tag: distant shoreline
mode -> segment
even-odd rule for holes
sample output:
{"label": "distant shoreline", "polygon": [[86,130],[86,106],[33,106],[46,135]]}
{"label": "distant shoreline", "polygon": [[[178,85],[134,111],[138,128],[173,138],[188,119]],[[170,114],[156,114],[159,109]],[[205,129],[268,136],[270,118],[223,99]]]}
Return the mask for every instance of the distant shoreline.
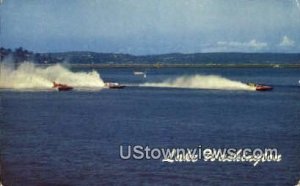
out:
{"label": "distant shoreline", "polygon": [[[300,68],[300,64],[67,64],[70,66],[75,68],[79,67],[94,68],[138,68],[136,69],[145,68]],[[49,66],[54,64],[37,64],[37,66]]]}
{"label": "distant shoreline", "polygon": [[39,64],[51,64],[68,62],[69,63],[76,66],[89,66],[103,68],[127,68],[132,67],[163,68],[167,67],[180,68],[224,68],[228,67],[233,68],[249,68],[272,67],[295,68],[293,67],[299,68],[300,60],[300,53],[194,53],[188,54],[176,53],[153,55],[149,55],[137,56],[128,54],[108,53],[86,52],[72,52],[50,53],[36,53],[19,47],[14,50],[0,47],[0,59],[6,60],[6,58],[16,63],[21,63],[25,61],[30,61]]}

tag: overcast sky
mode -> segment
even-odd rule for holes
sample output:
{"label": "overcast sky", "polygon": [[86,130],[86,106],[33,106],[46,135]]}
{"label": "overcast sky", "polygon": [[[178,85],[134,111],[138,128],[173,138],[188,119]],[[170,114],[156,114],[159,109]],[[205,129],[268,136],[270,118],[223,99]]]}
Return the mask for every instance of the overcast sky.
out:
{"label": "overcast sky", "polygon": [[201,52],[300,52],[300,0],[28,0],[24,1],[16,0],[5,0],[1,6],[1,45],[5,47],[14,48],[21,46],[27,49],[39,52],[82,51],[111,52],[137,54],[156,54],[176,52],[186,53]]}

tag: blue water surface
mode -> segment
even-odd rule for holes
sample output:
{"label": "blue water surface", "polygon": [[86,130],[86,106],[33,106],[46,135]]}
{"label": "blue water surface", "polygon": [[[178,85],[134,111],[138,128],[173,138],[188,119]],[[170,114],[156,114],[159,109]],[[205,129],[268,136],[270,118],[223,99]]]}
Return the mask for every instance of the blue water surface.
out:
{"label": "blue water surface", "polygon": [[[82,91],[59,92],[53,91],[23,91],[1,90],[1,116],[0,120],[1,138],[1,177],[4,185],[121,185],[278,185],[294,185],[300,180],[300,88],[298,82],[300,78],[300,69],[283,69],[279,68],[269,69],[242,69],[234,68],[198,69],[189,68],[179,69],[147,69],[147,78],[132,75],[133,69],[128,68],[120,69],[97,69],[105,81],[116,81],[130,86],[120,90]],[[160,160],[137,160],[131,159],[123,161],[120,157],[120,146],[137,145],[162,148],[195,148],[199,146],[215,148],[277,148],[282,157],[281,162],[269,162],[261,163],[256,166],[248,162],[207,162],[203,161],[166,163]],[[234,80],[246,82],[258,82],[272,85],[275,90],[268,92],[221,90],[180,89],[172,88],[139,87],[135,85],[146,82],[155,82],[184,75],[196,75],[219,75]]]}

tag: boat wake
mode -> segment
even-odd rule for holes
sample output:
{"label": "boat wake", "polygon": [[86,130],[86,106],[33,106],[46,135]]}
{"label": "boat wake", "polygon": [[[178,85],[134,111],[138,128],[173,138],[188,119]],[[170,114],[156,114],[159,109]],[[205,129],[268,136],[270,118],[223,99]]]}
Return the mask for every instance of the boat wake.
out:
{"label": "boat wake", "polygon": [[192,76],[182,76],[175,78],[166,80],[161,82],[147,83],[142,84],[139,86],[153,87],[157,87],[176,88],[180,88],[199,89],[207,89],[228,90],[240,90],[255,91],[255,88],[248,86],[248,85],[238,81],[234,81],[220,76],[214,75],[196,75]]}
{"label": "boat wake", "polygon": [[34,64],[30,62],[24,62],[16,68],[16,69],[5,63],[1,64],[0,69],[0,88],[5,89],[24,89],[37,90],[49,89],[53,87],[53,82],[57,82],[67,84],[74,87],[93,88],[100,88],[104,87],[104,83],[97,71],[85,72],[73,72],[68,69],[60,64],[53,65],[45,67],[38,67]]}

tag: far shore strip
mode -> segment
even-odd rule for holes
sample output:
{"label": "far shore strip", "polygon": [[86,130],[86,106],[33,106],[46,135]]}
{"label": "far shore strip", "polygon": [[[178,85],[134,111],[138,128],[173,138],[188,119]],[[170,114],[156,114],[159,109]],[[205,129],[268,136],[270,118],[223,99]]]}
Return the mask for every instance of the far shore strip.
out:
{"label": "far shore strip", "polygon": [[[72,67],[81,67],[102,68],[300,68],[300,64],[299,63],[291,64],[162,64],[158,63],[154,64],[107,64],[72,64],[68,63],[66,64]],[[42,66],[46,66],[53,65],[53,63],[49,64],[37,64],[35,65]]]}

